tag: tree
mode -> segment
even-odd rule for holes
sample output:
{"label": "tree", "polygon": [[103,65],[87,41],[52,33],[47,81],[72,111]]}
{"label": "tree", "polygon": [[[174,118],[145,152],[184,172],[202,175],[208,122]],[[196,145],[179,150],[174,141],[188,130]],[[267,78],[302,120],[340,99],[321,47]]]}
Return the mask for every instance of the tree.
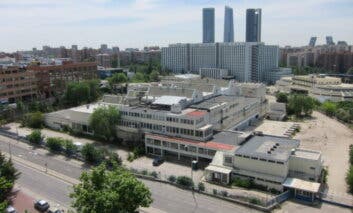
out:
{"label": "tree", "polygon": [[98,164],[102,162],[104,158],[104,154],[103,154],[102,150],[97,149],[91,144],[85,144],[82,148],[81,153],[85,161],[89,163]]}
{"label": "tree", "polygon": [[288,114],[293,114],[298,117],[302,116],[302,114],[306,114],[304,115],[309,116],[311,115],[313,110],[315,107],[315,102],[313,98],[304,95],[298,94],[294,94],[289,97],[287,105],[287,110]]}
{"label": "tree", "polygon": [[178,178],[177,176],[176,183],[182,186],[190,188],[194,186],[194,184],[193,180],[189,177],[185,176],[179,176]]}
{"label": "tree", "polygon": [[154,70],[153,70],[150,75],[149,78],[150,81],[155,82],[159,81],[159,77],[160,73],[158,71]]}
{"label": "tree", "polygon": [[5,156],[0,152],[0,212],[5,212],[5,210],[8,204],[7,199],[14,185],[14,183],[18,178],[20,174],[15,168],[12,163],[11,159],[6,160]]}
{"label": "tree", "polygon": [[77,152],[78,150],[77,146],[73,144],[72,140],[64,140],[64,151],[67,156],[70,156]]}
{"label": "tree", "polygon": [[321,108],[325,113],[326,115],[330,116],[334,116],[336,112],[337,108],[336,104],[330,101],[326,101],[322,104]]}
{"label": "tree", "polygon": [[346,122],[350,122],[350,116],[351,118],[349,111],[342,108],[339,108],[336,112],[336,117],[340,120]]}
{"label": "tree", "polygon": [[132,82],[135,83],[141,83],[145,82],[145,77],[143,73],[141,72],[137,72],[132,78]]}
{"label": "tree", "polygon": [[22,120],[22,125],[27,126],[33,128],[41,128],[43,126],[44,122],[44,115],[40,112],[36,112],[32,113],[29,113],[25,114]]}
{"label": "tree", "polygon": [[61,138],[54,137],[51,137],[47,138],[46,142],[46,146],[48,147],[51,152],[58,152],[62,151],[64,142],[65,141]]}
{"label": "tree", "polygon": [[106,140],[111,140],[117,136],[117,132],[116,127],[118,123],[120,118],[120,114],[117,108],[112,106],[105,107],[104,105],[104,107],[100,107],[94,110],[89,119],[89,125],[92,129],[94,133],[96,136],[104,138]]}
{"label": "tree", "polygon": [[349,188],[349,190],[352,194],[353,192],[353,165],[350,165],[350,167],[346,175],[346,182]]}
{"label": "tree", "polygon": [[43,138],[41,134],[41,131],[39,130],[33,130],[31,134],[27,135],[27,139],[28,139],[30,143],[36,144],[40,144],[41,143]]}
{"label": "tree", "polygon": [[67,85],[64,97],[65,97],[66,104],[71,105],[77,105],[94,101],[100,96],[99,87],[99,81],[97,80],[87,80],[89,81],[79,82],[74,82],[70,83]]}
{"label": "tree", "polygon": [[116,212],[125,213],[135,212],[140,206],[147,207],[152,203],[151,193],[147,187],[133,176],[130,172],[120,167],[115,167],[112,171],[106,170],[105,165],[96,166],[91,172],[83,172],[80,178],[81,183],[73,187],[73,192],[69,196],[74,199],[72,205],[78,212],[85,213],[91,213],[95,212],[106,213],[112,213]]}
{"label": "tree", "polygon": [[108,78],[108,82],[111,84],[109,85],[124,83],[128,82],[128,80],[127,76],[123,73],[116,73],[110,78]]}
{"label": "tree", "polygon": [[287,103],[288,101],[288,95],[285,93],[280,92],[276,94],[276,96],[277,102],[282,103]]}

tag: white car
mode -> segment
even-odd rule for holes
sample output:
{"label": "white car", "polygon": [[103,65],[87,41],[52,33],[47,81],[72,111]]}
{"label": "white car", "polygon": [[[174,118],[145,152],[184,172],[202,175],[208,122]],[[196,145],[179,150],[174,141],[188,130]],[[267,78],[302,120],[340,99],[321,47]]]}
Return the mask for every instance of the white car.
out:
{"label": "white car", "polygon": [[14,207],[10,206],[8,207],[7,208],[5,212],[8,213],[17,213],[16,209]]}

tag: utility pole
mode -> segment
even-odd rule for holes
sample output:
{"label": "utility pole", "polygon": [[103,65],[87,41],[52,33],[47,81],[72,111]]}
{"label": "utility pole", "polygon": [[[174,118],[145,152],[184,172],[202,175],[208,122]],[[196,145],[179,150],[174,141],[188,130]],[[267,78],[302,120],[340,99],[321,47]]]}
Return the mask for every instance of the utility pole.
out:
{"label": "utility pole", "polygon": [[11,146],[11,142],[9,140],[8,144],[9,148],[10,160],[12,157],[12,153]]}
{"label": "utility pole", "polygon": [[45,162],[45,173],[47,173],[47,162]]}

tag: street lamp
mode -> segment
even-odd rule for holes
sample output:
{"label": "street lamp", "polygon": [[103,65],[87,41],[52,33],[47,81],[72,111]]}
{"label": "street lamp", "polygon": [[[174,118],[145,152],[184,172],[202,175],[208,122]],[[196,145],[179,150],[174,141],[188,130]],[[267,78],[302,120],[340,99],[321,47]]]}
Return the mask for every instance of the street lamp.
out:
{"label": "street lamp", "polygon": [[10,158],[11,160],[12,156],[11,143],[12,142],[8,141],[9,150]]}

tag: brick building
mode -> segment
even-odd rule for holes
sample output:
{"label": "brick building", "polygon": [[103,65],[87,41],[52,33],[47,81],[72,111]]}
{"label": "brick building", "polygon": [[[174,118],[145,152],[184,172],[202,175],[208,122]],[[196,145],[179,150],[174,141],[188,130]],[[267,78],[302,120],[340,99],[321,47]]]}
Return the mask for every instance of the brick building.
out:
{"label": "brick building", "polygon": [[8,102],[12,103],[19,99],[24,100],[30,99],[37,96],[38,89],[37,86],[37,79],[35,75],[35,72],[31,70],[27,70],[26,68],[15,66],[4,68],[0,67],[0,102]]}
{"label": "brick building", "polygon": [[78,82],[83,80],[87,80],[94,79],[98,78],[97,65],[95,62],[86,62],[74,63],[70,61],[66,61],[61,65],[48,65],[44,66],[34,65],[28,66],[27,69],[35,72],[35,75],[38,80],[38,84],[39,94],[40,94],[46,97],[50,97],[54,92],[59,94],[63,92],[68,82]]}

